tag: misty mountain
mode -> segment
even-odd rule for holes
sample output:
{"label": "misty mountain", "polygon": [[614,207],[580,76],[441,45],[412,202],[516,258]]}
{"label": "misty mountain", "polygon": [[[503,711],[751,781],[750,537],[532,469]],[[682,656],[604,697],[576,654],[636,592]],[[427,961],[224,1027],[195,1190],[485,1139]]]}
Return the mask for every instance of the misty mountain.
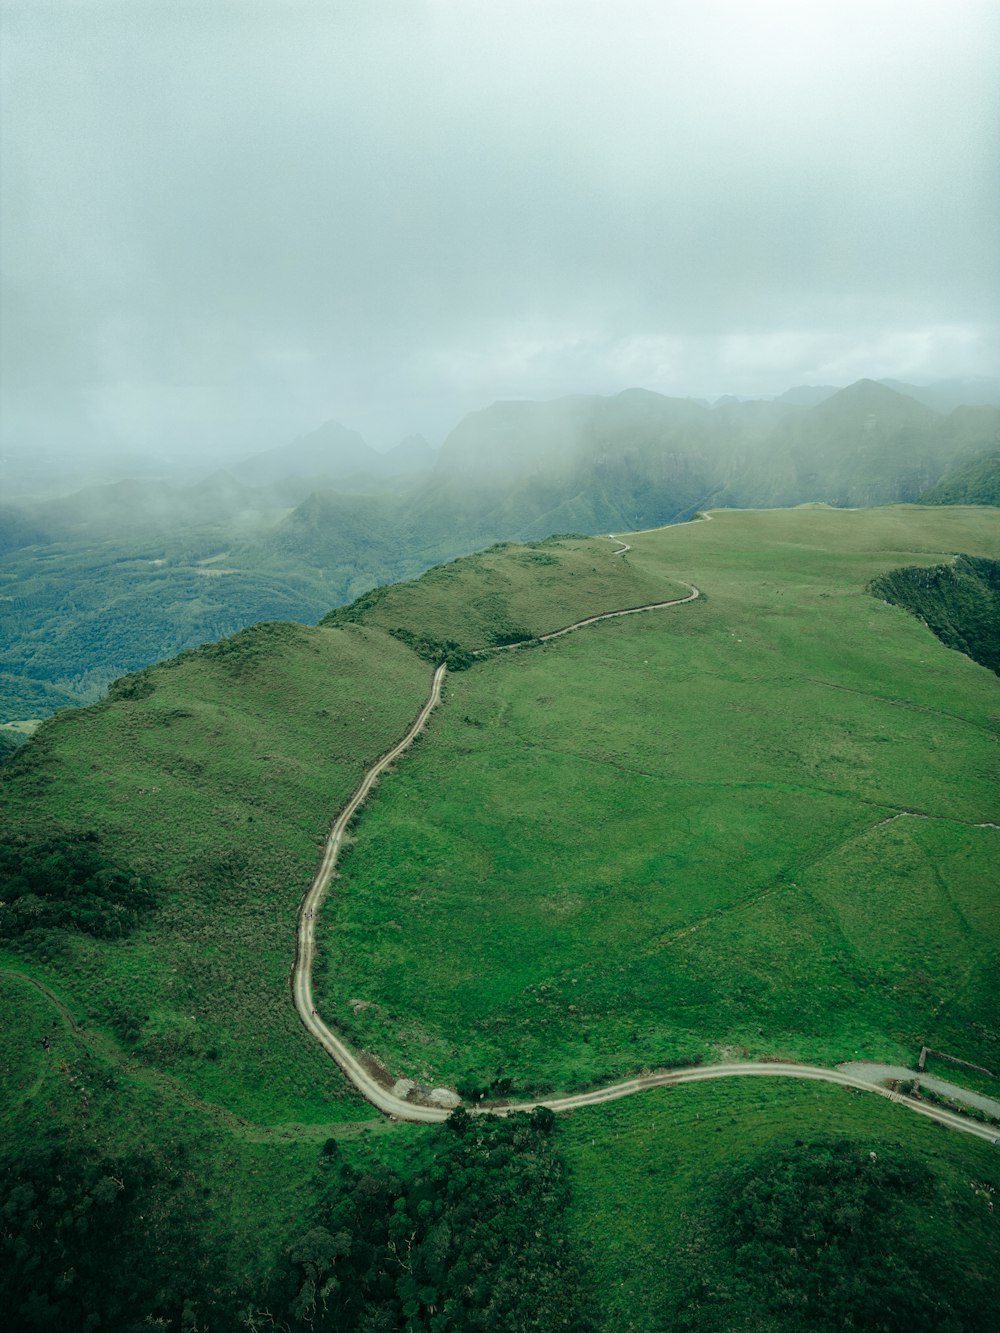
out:
{"label": "misty mountain", "polygon": [[1000,506],[1000,448],[976,454],[950,467],[939,483],[920,496],[919,502],[923,504],[985,505]]}
{"label": "misty mountain", "polygon": [[0,555],[24,547],[43,543],[51,540],[50,532],[37,516],[22,508],[12,505],[0,505]]}
{"label": "misty mountain", "polygon": [[849,507],[914,500],[940,477],[950,453],[941,416],[918,402],[870,380],[861,380],[778,424],[764,451],[727,485],[716,502],[741,507],[778,507],[813,501]]}
{"label": "misty mountain", "polygon": [[711,408],[688,399],[671,398],[635,388],[611,397],[577,396],[541,403],[498,403],[464,418],[444,442],[433,477],[415,501],[415,510],[424,519],[434,512],[447,512],[471,534],[495,536],[513,524],[518,536],[537,536],[562,528],[629,526],[669,518],[694,505],[716,484],[717,427]]}
{"label": "misty mountain", "polygon": [[444,443],[432,479],[414,497],[410,509],[421,527],[445,520],[471,539],[530,538],[551,531],[639,527],[677,520],[708,504],[771,507],[819,501],[841,506],[862,506],[913,500],[938,481],[951,460],[991,444],[997,435],[992,408],[958,408],[947,417],[873,380],[861,380],[808,407],[782,401],[728,399],[711,408],[691,400],[668,398],[645,390],[630,390],[609,398],[576,396],[545,403],[499,403],[464,418]]}
{"label": "misty mountain", "polygon": [[1000,378],[992,377],[940,379],[924,386],[916,385],[891,379],[881,379],[879,383],[908,396],[941,413],[947,413],[961,406],[1000,406]]}
{"label": "misty mountain", "polygon": [[817,386],[797,386],[789,389],[777,397],[774,401],[795,406],[811,407],[817,405],[838,392],[841,386],[821,385]]}
{"label": "misty mountain", "polygon": [[270,531],[247,543],[234,547],[227,558],[235,567],[251,570],[266,570],[273,575],[308,583],[312,596],[321,591],[330,605],[348,600],[371,587],[373,582],[388,581],[422,571],[427,563],[414,553],[407,537],[407,525],[398,502],[390,497],[346,495],[328,489],[313,492]]}
{"label": "misty mountain", "polygon": [[[0,627],[0,719],[41,715],[68,701],[90,701],[115,675],[265,618],[311,619],[378,584],[418,574],[431,565],[503,540],[534,540],[555,532],[620,532],[680,520],[710,506],[773,507],[816,501],[856,507],[935,496],[933,489],[946,474],[957,502],[982,502],[989,494],[991,470],[1000,447],[1000,407],[962,406],[944,415],[882,384],[863,379],[809,407],[782,400],[730,400],[710,405],[635,389],[609,397],[579,395],[546,402],[499,402],[462,418],[437,454],[418,436],[381,455],[341,427],[327,427],[250,461],[237,475],[219,471],[190,486],[149,478],[88,488],[62,500],[0,510],[0,593],[6,608]],[[309,475],[309,467],[355,469],[360,463],[371,470],[333,478]],[[271,482],[252,486],[247,477],[271,472]]]}
{"label": "misty mountain", "polygon": [[375,468],[377,455],[359,434],[334,421],[328,421],[317,429],[299,437],[290,443],[267,450],[234,465],[230,470],[237,479],[253,485],[263,485],[288,478],[309,477],[340,478]]}
{"label": "misty mountain", "polygon": [[433,468],[437,458],[437,452],[422,435],[414,434],[406,437],[397,445],[383,453],[377,455],[379,468],[382,475],[393,476],[409,476]]}
{"label": "misty mountain", "polygon": [[315,482],[342,482],[352,478],[390,478],[411,476],[432,467],[436,453],[422,436],[410,435],[392,449],[382,453],[369,446],[359,434],[335,421],[328,421],[317,429],[289,443],[263,452],[236,464],[230,470],[236,478],[245,483],[256,486],[296,479],[309,479]]}
{"label": "misty mountain", "polygon": [[67,496],[6,507],[0,512],[0,551],[55,541],[83,542],[127,538],[138,540],[223,525],[228,529],[242,528],[247,532],[273,523],[303,497],[301,488],[287,482],[266,487],[251,487],[227,473],[217,473],[197,483],[181,486],[159,479],[131,479],[86,487]]}

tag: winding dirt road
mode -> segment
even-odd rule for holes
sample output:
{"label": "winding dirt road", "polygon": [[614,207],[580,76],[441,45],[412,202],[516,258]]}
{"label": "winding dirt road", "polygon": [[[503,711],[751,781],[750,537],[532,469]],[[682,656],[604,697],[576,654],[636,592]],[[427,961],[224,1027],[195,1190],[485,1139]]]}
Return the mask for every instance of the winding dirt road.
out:
{"label": "winding dirt road", "polygon": [[434,672],[430,694],[411,727],[401,740],[375,763],[333,825],[327,839],[320,867],[300,907],[298,918],[296,956],[291,975],[291,988],[296,1009],[303,1023],[366,1099],[386,1114],[400,1116],[402,1108],[423,1114],[410,1114],[406,1118],[416,1120],[443,1120],[449,1112],[439,1107],[417,1107],[405,1102],[385,1086],[385,1078],[373,1063],[352,1050],[334,1034],[318,1015],[313,1001],[311,973],[315,951],[315,919],[332,877],[347,828],[354,815],[386,768],[409,747],[425,726],[429,715],[439,702],[446,666],[443,662]]}
{"label": "winding dirt road", "polygon": [[[440,1123],[461,1100],[449,1089],[420,1089],[407,1080],[399,1084],[374,1060],[349,1048],[320,1018],[313,999],[311,975],[315,951],[315,921],[332,878],[349,823],[382,774],[408,748],[425,727],[432,710],[439,704],[447,665],[441,663],[434,672],[430,695],[404,737],[374,764],[332,826],[316,876],[302,902],[298,915],[296,958],[289,978],[295,1007],[303,1024],[335,1061],[360,1094],[381,1112],[397,1119],[420,1123]],[[998,1129],[904,1096],[851,1072],[789,1062],[751,1061],[654,1072],[588,1092],[556,1098],[468,1107],[469,1112],[503,1114],[545,1107],[558,1113],[631,1096],[651,1089],[731,1077],[778,1077],[822,1081],[880,1095],[942,1125],[999,1143]],[[599,621],[690,603],[701,595],[699,590],[689,583],[690,593],[684,597],[596,615],[524,642],[547,642]],[[478,650],[477,655],[524,646],[520,643]]]}

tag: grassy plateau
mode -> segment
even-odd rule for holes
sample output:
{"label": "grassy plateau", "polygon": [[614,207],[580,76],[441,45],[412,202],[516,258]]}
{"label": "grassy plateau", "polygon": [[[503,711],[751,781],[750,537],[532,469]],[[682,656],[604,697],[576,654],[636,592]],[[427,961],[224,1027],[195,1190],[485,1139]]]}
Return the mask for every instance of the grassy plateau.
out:
{"label": "grassy plateau", "polygon": [[[837,511],[813,507],[790,511],[717,513],[711,521],[632,536],[633,549],[617,561],[651,587],[656,574],[693,581],[705,595],[694,603],[594,625],[549,645],[487,660],[448,680],[446,701],[425,742],[388,780],[358,824],[357,838],[327,912],[323,1011],[400,1075],[476,1088],[571,1089],[664,1063],[738,1052],[834,1063],[857,1056],[910,1061],[922,1042],[993,1068],[1000,1060],[995,1004],[1000,917],[994,887],[999,849],[997,678],[939,642],[912,617],[869,596],[867,582],[887,567],[997,549],[1000,525],[991,510]],[[417,623],[428,577],[394,591]],[[441,636],[462,632],[439,621]]]}

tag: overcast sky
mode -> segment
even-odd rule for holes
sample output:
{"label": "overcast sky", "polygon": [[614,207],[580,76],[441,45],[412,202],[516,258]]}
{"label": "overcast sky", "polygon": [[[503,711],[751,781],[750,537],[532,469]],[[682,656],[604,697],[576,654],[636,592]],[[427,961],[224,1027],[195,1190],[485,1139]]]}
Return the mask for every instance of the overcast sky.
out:
{"label": "overcast sky", "polygon": [[2,225],[4,431],[10,446],[261,449],[337,417],[381,448],[416,430],[437,443],[463,412],[498,399],[644,387],[677,394],[774,393],[794,384],[995,372],[998,363],[1000,6],[995,0],[351,0],[162,0],[3,0]]}

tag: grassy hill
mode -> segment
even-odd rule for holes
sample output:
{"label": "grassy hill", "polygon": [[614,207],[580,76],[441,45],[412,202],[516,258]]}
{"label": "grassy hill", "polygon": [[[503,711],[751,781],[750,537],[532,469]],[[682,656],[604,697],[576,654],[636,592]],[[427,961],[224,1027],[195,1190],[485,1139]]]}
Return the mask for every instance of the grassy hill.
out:
{"label": "grassy hill", "polygon": [[232,638],[121,680],[107,702],[57,716],[5,765],[1,790],[5,824],[40,842],[54,833],[72,838],[94,829],[111,861],[135,868],[160,903],[145,927],[120,942],[56,933],[16,963],[54,979],[67,1002],[112,1035],[140,1062],[179,1080],[199,1097],[260,1119],[329,1121],[356,1118],[361,1106],[329,1072],[326,1060],[305,1037],[287,998],[287,978],[294,954],[294,914],[313,873],[324,831],[369,764],[403,731],[426,693],[430,671],[408,648],[376,630],[315,630],[289,624],[261,624]]}
{"label": "grassy hill", "polygon": [[569,1218],[571,1240],[583,1258],[598,1328],[613,1333],[657,1333],[665,1328],[710,1333],[723,1329],[811,1333],[818,1329],[985,1329],[992,1324],[992,1275],[1000,1258],[1000,1236],[991,1207],[997,1149],[985,1143],[958,1146],[932,1124],[901,1125],[899,1108],[830,1089],[761,1078],[655,1092],[648,1101],[627,1099],[572,1114],[562,1136],[574,1186]]}
{"label": "grassy hill", "polygon": [[[913,617],[868,595],[868,580],[903,565],[937,565],[946,553],[995,554],[1000,533],[991,510],[902,508],[858,513],[809,508],[781,513],[716,513],[712,520],[635,536],[625,557],[605,537],[489,551],[355,607],[343,625],[266,624],[121,680],[105,703],[57,716],[0,769],[4,826],[28,845],[95,832],[108,861],[137,873],[156,905],[118,940],[60,929],[0,952],[0,995],[11,1018],[0,1035],[0,1203],[6,1209],[5,1298],[23,1327],[79,1328],[97,1310],[105,1328],[131,1330],[153,1319],[214,1329],[361,1327],[359,1309],[389,1328],[621,1328],[833,1328],[846,1300],[903,1301],[907,1328],[987,1327],[999,1241],[988,1203],[997,1152],[869,1097],[758,1080],[679,1088],[577,1113],[558,1124],[433,1130],[375,1120],[304,1036],[287,995],[295,914],[330,820],[368,764],[404,731],[429,688],[429,665],[385,630],[408,625],[476,647],[509,626],[541,631],[609,608],[673,596],[684,579],[706,595],[682,607],[597,624],[546,646],[491,656],[452,677],[425,739],[385,778],[355,827],[355,841],[319,926],[327,963],[323,1015],[405,1073],[435,1071],[477,1088],[579,1084],[652,1061],[750,1051],[821,1058],[913,1056],[917,1039],[989,1066],[999,1046],[992,1013],[998,924],[991,896],[995,812],[996,678],[941,644]],[[756,1231],[735,1226],[733,1200],[769,1199]],[[787,1250],[808,1242],[819,1256],[792,1272]],[[66,1220],[65,1182],[88,1231]],[[845,1293],[837,1254],[856,1268]]]}
{"label": "grassy hill", "polygon": [[1000,408],[959,405],[947,415],[881,384],[863,380],[815,402],[722,401],[714,407],[633,388],[610,397],[578,396],[546,402],[501,402],[463,419],[436,455],[419,439],[380,455],[336,423],[235,468],[184,486],[148,476],[85,489],[62,499],[0,507],[0,721],[41,716],[64,704],[94,701],[114,676],[265,619],[288,618],[311,622],[357,595],[501,540],[533,541],[555,532],[603,533],[683,520],[709,504],[768,507],[814,501],[857,507],[913,500],[932,489],[948,467],[959,469],[959,498],[982,499],[983,476],[960,472],[967,460],[996,446]]}
{"label": "grassy hill", "polygon": [[[111,863],[135,868],[161,904],[143,928],[119,943],[57,934],[37,952],[66,995],[127,1045],[136,1057],[186,1083],[198,1096],[259,1119],[325,1121],[358,1115],[358,1104],[301,1030],[287,997],[297,906],[314,873],[324,832],[369,765],[406,729],[429,688],[431,671],[416,653],[377,624],[309,627],[267,622],[118,681],[105,702],[55,717],[4,766],[0,802],[7,824],[40,843],[52,833],[71,836],[97,830]],[[557,626],[615,603],[633,605],[672,583],[634,574],[607,540],[551,543],[557,565],[522,563],[539,552],[512,547],[460,568],[457,606],[477,582],[506,587],[512,607],[535,627]],[[563,579],[532,583],[534,568],[563,570]],[[431,577],[412,587],[436,589]]]}
{"label": "grassy hill", "polygon": [[520,546],[504,542],[484,552],[435,567],[413,582],[381,587],[328,614],[321,623],[327,625],[366,624],[438,642],[449,641],[468,651],[516,642],[561,627],[585,616],[685,595],[689,589],[664,575],[646,573],[616,553],[624,544],[604,538],[558,536]]}
{"label": "grassy hill", "polygon": [[[939,644],[916,620],[868,595],[870,577],[903,564],[936,562],[947,548],[996,550],[1000,529],[990,511],[806,510],[716,514],[713,521],[634,536],[627,560],[643,577],[680,576],[698,584],[706,599],[662,612],[612,621],[538,649],[483,662],[449,681],[447,702],[428,741],[386,784],[360,826],[331,914],[325,1008],[400,1075],[479,1088],[507,1080],[529,1089],[573,1088],[672,1060],[711,1058],[729,1048],[833,1063],[855,1055],[909,1059],[923,1041],[995,1068],[1000,1061],[990,995],[1000,940],[990,885],[997,844],[998,805],[985,775],[995,766],[997,696],[994,676]],[[420,582],[393,595],[421,597]],[[355,1015],[345,996],[368,1002]]]}

